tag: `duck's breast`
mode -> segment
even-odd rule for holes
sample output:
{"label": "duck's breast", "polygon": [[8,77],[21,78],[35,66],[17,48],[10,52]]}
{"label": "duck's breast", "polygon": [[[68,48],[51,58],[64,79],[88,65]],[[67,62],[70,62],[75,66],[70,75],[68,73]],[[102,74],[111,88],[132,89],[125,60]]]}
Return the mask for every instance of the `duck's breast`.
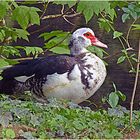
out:
{"label": "duck's breast", "polygon": [[73,102],[77,103],[81,102],[80,99],[83,98],[84,92],[85,94],[84,86],[81,80],[81,72],[78,66],[79,65],[75,65],[71,72],[67,72],[63,74],[59,74],[57,73],[50,75],[47,76],[47,80],[45,84],[43,86],[43,94],[47,97],[56,97],[56,98],[72,100]]}
{"label": "duck's breast", "polygon": [[66,99],[71,100],[76,103],[79,103],[87,99],[94,94],[97,90],[102,84],[105,78],[106,74],[106,70],[104,64],[101,59],[94,55],[89,53],[88,53],[82,58],[82,62],[84,63],[77,63],[70,72],[68,72],[61,74],[55,73],[51,75],[47,75],[47,80],[45,84],[43,86],[43,93],[47,98],[50,97],[54,97],[62,99]]}

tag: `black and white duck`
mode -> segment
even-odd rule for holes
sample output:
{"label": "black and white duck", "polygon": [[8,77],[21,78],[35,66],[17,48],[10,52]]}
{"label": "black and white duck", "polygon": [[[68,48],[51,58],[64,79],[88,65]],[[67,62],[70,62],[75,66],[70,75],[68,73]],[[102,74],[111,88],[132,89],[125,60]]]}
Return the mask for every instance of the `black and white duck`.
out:
{"label": "black and white duck", "polygon": [[94,54],[88,51],[86,47],[90,46],[94,47],[95,46],[106,48],[108,47],[96,38],[94,33],[91,29],[87,28],[80,28],[75,31],[72,35],[69,45],[70,51],[70,55],[63,54],[61,55],[55,55],[49,56],[42,58],[38,58],[31,60],[26,60],[19,63],[10,67],[4,68],[4,69],[1,75],[4,78],[0,82],[0,92],[8,94],[20,94],[26,91],[30,91],[35,99],[42,102],[46,102],[48,98],[53,97],[61,99],[66,99],[70,100],[75,103],[80,103],[87,99],[95,93],[100,87],[103,83],[105,79],[106,75],[106,69],[104,64],[102,60]]}

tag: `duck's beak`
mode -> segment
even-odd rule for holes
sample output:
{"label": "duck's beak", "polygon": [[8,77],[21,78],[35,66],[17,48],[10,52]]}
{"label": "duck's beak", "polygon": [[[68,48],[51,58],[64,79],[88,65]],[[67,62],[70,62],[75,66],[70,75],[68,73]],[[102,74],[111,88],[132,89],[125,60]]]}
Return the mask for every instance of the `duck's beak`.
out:
{"label": "duck's beak", "polygon": [[93,41],[92,44],[93,46],[97,46],[103,48],[107,48],[109,47],[105,44],[101,42],[96,38],[97,39]]}

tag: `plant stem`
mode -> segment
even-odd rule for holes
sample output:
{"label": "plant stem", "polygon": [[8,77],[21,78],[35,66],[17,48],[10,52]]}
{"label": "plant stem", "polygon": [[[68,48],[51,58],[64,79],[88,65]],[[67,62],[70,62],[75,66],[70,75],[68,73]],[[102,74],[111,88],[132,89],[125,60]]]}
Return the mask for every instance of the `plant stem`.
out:
{"label": "plant stem", "polygon": [[139,44],[138,57],[137,67],[136,72],[135,81],[132,95],[130,106],[130,125],[132,128],[133,119],[132,121],[133,109],[133,105],[136,91],[138,80],[139,73],[140,61],[140,41],[139,39]]}
{"label": "plant stem", "polygon": [[121,43],[124,50],[126,50],[126,52],[124,53],[129,63],[132,70],[135,68],[133,66],[128,55],[127,50],[124,45],[121,39],[122,38],[118,38],[120,42]]}
{"label": "plant stem", "polygon": [[129,49],[130,47],[131,49],[129,42],[129,37],[132,27],[132,26],[136,21],[135,19],[130,26],[127,33],[126,37],[125,39],[122,35],[122,38],[126,43]]}
{"label": "plant stem", "polygon": [[44,15],[47,9],[49,2],[45,3],[44,4],[44,9],[42,15],[41,14],[40,18],[41,20]]}
{"label": "plant stem", "polygon": [[3,45],[1,46],[0,47],[0,55],[2,55],[4,47]]}
{"label": "plant stem", "polygon": [[130,31],[131,31],[133,25],[136,21],[135,19],[130,26],[127,33],[126,38],[126,43],[127,41],[129,45],[128,39],[129,40]]}

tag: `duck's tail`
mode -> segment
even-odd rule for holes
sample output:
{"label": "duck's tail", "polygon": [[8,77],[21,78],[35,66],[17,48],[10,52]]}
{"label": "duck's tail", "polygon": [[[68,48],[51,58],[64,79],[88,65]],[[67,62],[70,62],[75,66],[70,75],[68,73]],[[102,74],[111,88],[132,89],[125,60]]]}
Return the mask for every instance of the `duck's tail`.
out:
{"label": "duck's tail", "polygon": [[19,93],[19,95],[22,91],[23,93],[23,83],[17,81],[13,79],[7,79],[9,80],[5,79],[1,79],[3,80],[0,80],[0,94],[4,93],[2,94],[12,95],[16,93]]}

